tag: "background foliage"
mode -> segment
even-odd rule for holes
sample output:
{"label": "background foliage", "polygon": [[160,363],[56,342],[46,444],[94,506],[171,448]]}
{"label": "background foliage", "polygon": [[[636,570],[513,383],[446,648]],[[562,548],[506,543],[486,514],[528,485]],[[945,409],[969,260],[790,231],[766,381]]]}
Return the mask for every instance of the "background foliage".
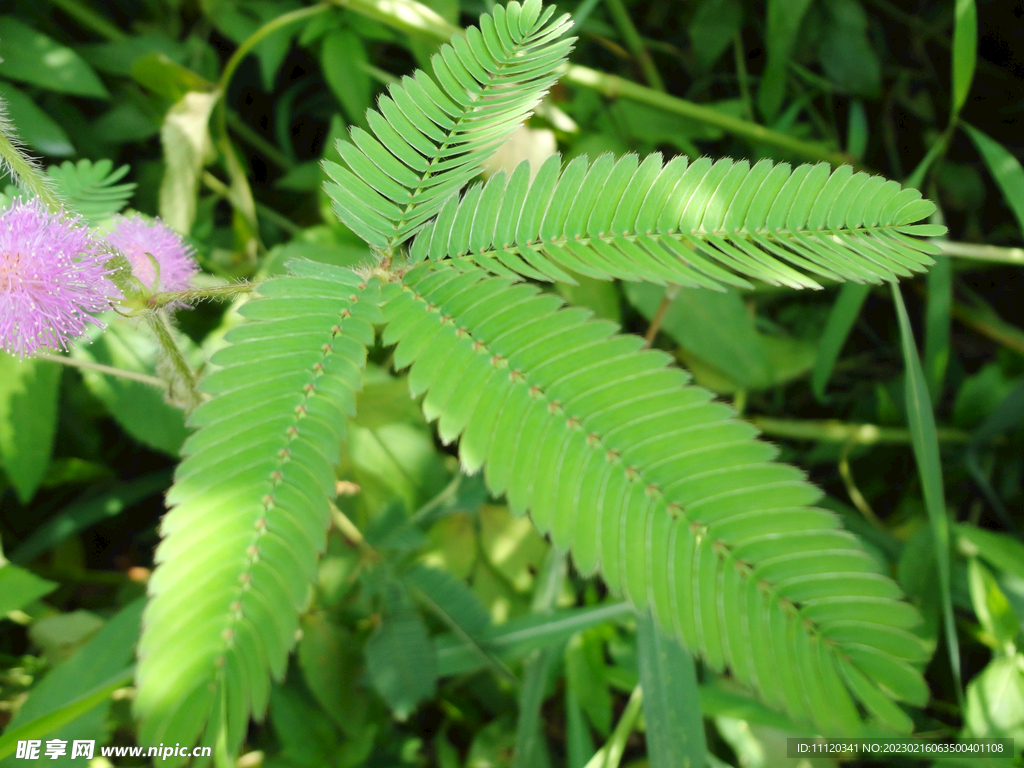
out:
{"label": "background foliage", "polygon": [[[664,287],[591,281],[553,286],[566,299],[653,340],[753,422],[827,493],[826,504],[882,558],[926,617],[920,635],[936,649],[927,674],[933,698],[914,714],[915,730],[931,737],[1007,735],[1024,744],[1024,662],[1018,650],[1024,610],[1024,549],[1019,540],[1024,477],[1024,332],[1018,326],[1024,174],[1017,159],[1023,64],[1010,36],[1024,9],[998,0],[890,3],[883,0],[636,2],[586,0],[571,6],[579,38],[568,75],[498,161],[630,151],[856,164],[916,187],[938,203],[950,237],[929,276],[905,283],[906,311],[889,290],[848,285],[803,294],[767,286],[726,294],[681,289],[666,303]],[[806,732],[681,653],[594,582],[577,577],[525,520],[488,495],[479,477],[461,477],[452,449],[441,444],[380,350],[370,353],[364,390],[343,458],[338,514],[286,680],[270,689],[268,719],[250,729],[243,764],[373,766],[586,765],[603,744],[605,765],[672,765],[679,755],[740,766],[783,764],[785,737]],[[435,0],[430,15],[411,5],[358,0],[309,6],[289,0],[134,0],[117,4],[14,1],[0,17],[0,93],[23,140],[101,222],[122,204],[165,219],[195,245],[208,285],[274,276],[295,255],[346,267],[366,260],[365,246],[332,214],[320,160],[339,160],[334,144],[346,124],[361,125],[384,85],[422,65],[455,24],[472,24],[488,4]],[[0,576],[0,758],[21,730],[56,712],[63,737],[135,744],[127,676],[170,472],[187,432],[180,409],[152,385],[157,351],[144,329],[112,314],[107,331],[72,357],[135,372],[136,380],[46,363],[0,359],[0,529],[6,558]],[[239,319],[235,307],[207,304],[176,314],[183,343],[199,368]],[[917,368],[909,331],[923,343]]]}

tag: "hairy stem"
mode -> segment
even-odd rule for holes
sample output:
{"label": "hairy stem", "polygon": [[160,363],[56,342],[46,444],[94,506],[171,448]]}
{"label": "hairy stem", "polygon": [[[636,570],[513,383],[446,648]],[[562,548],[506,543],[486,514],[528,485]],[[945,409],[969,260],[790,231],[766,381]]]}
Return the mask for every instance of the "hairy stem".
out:
{"label": "hairy stem", "polygon": [[193,372],[173,338],[166,316],[160,312],[154,312],[146,316],[147,323],[155,333],[166,359],[170,366],[176,381],[171,382],[172,392],[176,383],[180,384],[181,395],[184,399],[184,406],[187,413],[192,410],[202,401],[196,386],[196,380]]}
{"label": "hairy stem", "polygon": [[37,359],[44,360],[76,368],[95,371],[103,374],[135,381],[160,388],[166,387],[166,382],[158,377],[153,376],[80,359],[46,353],[38,353],[33,356]]}
{"label": "hairy stem", "polygon": [[176,302],[183,302],[187,303],[205,299],[221,300],[234,298],[240,295],[252,293],[256,286],[249,283],[238,283],[203,289],[195,289],[176,291],[161,292],[154,294],[146,300],[146,304],[148,308],[158,309]]}

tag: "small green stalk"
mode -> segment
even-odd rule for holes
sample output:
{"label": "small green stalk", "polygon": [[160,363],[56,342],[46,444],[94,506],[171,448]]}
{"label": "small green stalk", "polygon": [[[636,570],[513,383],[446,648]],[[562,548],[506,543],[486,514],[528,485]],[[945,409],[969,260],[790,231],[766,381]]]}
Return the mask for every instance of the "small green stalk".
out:
{"label": "small green stalk", "polygon": [[57,211],[62,211],[62,202],[51,187],[46,176],[42,172],[35,161],[21,151],[13,125],[7,117],[6,102],[0,98],[0,167],[6,166],[17,181],[30,193],[38,198],[49,207]]}
{"label": "small green stalk", "polygon": [[[184,399],[183,406],[188,413],[200,404],[201,400],[196,383],[195,375],[174,340],[165,314],[161,312],[154,312],[146,315],[146,321],[156,336],[167,362],[170,366],[172,375],[169,382],[172,395],[179,395]],[[183,390],[176,393],[176,389]]]}

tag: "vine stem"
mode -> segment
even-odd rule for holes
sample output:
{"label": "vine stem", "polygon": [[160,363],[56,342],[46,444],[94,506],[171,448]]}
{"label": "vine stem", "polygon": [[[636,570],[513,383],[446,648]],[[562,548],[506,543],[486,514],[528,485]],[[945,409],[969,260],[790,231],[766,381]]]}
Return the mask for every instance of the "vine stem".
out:
{"label": "vine stem", "polygon": [[108,375],[135,381],[152,386],[162,388],[166,387],[166,382],[157,377],[85,360],[46,353],[36,353],[33,358],[85,370],[89,370]]}
{"label": "vine stem", "polygon": [[628,12],[622,0],[605,0],[605,4],[619,28],[628,47],[634,59],[639,66],[649,86],[658,91],[665,92],[664,83]]}
{"label": "vine stem", "polygon": [[647,347],[651,346],[661,326],[665,316],[671,304],[678,294],[679,286],[675,285],[670,285],[666,290],[665,296],[662,299],[653,317],[644,337]]}

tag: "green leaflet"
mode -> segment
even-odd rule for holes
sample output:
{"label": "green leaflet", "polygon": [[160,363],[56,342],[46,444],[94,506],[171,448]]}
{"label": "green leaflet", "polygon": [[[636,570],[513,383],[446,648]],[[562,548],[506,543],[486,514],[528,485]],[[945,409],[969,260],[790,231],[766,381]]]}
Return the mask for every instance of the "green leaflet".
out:
{"label": "green leaflet", "polygon": [[[460,434],[460,457],[469,471],[483,466],[490,491],[505,495],[516,513],[530,512],[537,527],[570,552],[581,572],[600,570],[609,587],[655,615],[659,624],[716,669],[728,668],[769,703],[827,733],[856,734],[862,729],[854,698],[897,730],[908,722],[892,699],[920,704],[927,695],[920,674],[907,660],[921,661],[923,650],[906,628],[920,620],[914,608],[900,601],[901,591],[830,512],[810,506],[821,496],[795,468],[772,462],[775,449],[754,439],[754,428],[732,419],[732,411],[696,386],[659,351],[645,350],[640,338],[615,335],[612,323],[590,321],[585,310],[560,308],[560,299],[478,270],[433,263],[421,265],[384,290],[387,343],[395,343],[398,365],[412,364],[410,379],[443,422],[454,409],[459,418],[449,425],[448,440]],[[479,398],[452,397],[469,377],[478,383]]]}
{"label": "green leaflet", "polygon": [[[527,0],[522,6],[514,0],[506,7],[497,6],[492,14],[481,17],[480,28],[455,37],[431,58],[433,78],[420,70],[395,85],[378,101],[379,111],[368,111],[367,119],[373,135],[359,128],[351,129],[351,143],[338,141],[338,149],[348,169],[328,161],[324,167],[336,183],[326,186],[339,218],[368,243],[387,250],[401,244],[441,210],[447,199],[479,173],[483,163],[527,117],[559,75],[554,72],[571,50],[574,38],[562,38],[571,25],[567,14],[551,22],[554,6],[542,10],[540,0]],[[462,228],[468,239],[468,223]]]}
{"label": "green leaflet", "polygon": [[412,246],[413,259],[465,257],[499,275],[493,260],[526,278],[567,280],[563,270],[601,279],[620,279],[695,287],[750,286],[745,277],[795,288],[820,287],[813,277],[876,283],[925,270],[936,247],[907,235],[934,233],[913,224],[934,212],[934,205],[915,190],[842,166],[831,172],[826,164],[797,166],[763,160],[752,167],[745,161],[702,159],[688,166],[684,157],[663,164],[659,152],[640,162],[632,153],[613,163],[610,155],[601,155],[588,167],[584,155],[561,167],[557,156],[546,161],[527,191],[525,162],[509,179],[503,195],[498,187],[506,182],[503,175],[491,178],[484,196],[473,186],[460,201],[449,197],[440,216],[421,229]]}
{"label": "green leaflet", "polygon": [[[315,262],[291,263],[292,275],[261,284],[260,299],[248,302],[241,311],[249,320],[228,335],[231,344],[212,359],[222,368],[204,378],[203,390],[215,396],[192,414],[189,421],[199,429],[186,443],[167,501],[170,512],[164,517],[141,641],[135,710],[143,720],[140,738],[152,743],[193,743],[205,732],[204,741],[212,744],[217,728],[206,728],[207,719],[224,717],[230,751],[243,739],[250,714],[261,718],[267,706],[270,677],[281,680],[298,625],[298,613],[304,606],[329,521],[328,502],[335,494],[334,468],[347,417],[353,413],[373,324],[380,320],[377,281],[366,283],[353,272]],[[186,631],[190,642],[179,642]]]}

